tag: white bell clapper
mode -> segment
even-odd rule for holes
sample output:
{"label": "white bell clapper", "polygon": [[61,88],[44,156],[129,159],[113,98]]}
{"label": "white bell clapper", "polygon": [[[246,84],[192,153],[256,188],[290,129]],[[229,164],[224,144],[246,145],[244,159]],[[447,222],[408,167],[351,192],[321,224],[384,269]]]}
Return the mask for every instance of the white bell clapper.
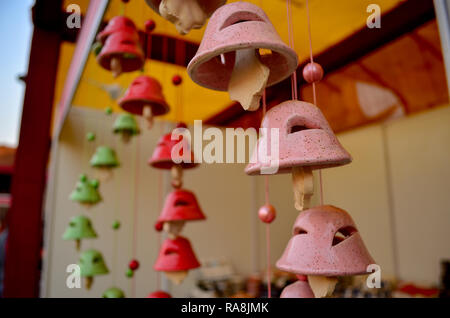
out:
{"label": "white bell clapper", "polygon": [[321,298],[331,296],[333,292],[338,281],[336,277],[318,276],[314,275],[310,275],[309,277],[308,275],[308,281],[312,291],[314,292],[315,298]]}
{"label": "white bell clapper", "polygon": [[178,221],[170,221],[164,222],[163,226],[163,230],[167,233],[169,238],[172,239],[176,239],[179,235],[183,229],[186,222],[184,220],[180,220]]}
{"label": "white bell clapper", "polygon": [[182,187],[183,181],[182,182],[183,174],[183,170],[181,166],[182,165],[176,164],[172,166],[171,170],[172,182],[172,186],[177,189]]}
{"label": "white bell clapper", "polygon": [[151,129],[153,126],[153,116],[152,109],[149,105],[145,105],[143,108],[142,113],[143,116],[146,121],[147,121],[148,129]]}
{"label": "white bell clapper", "polygon": [[110,62],[110,66],[113,77],[116,78],[122,73],[122,67],[120,59],[116,57],[112,57]]}
{"label": "white bell clapper", "polygon": [[269,68],[260,62],[258,51],[252,48],[246,49],[237,50],[236,53],[235,63],[229,83],[228,90],[231,99],[239,102],[245,110],[254,111],[258,109],[260,105],[260,101],[268,80],[270,72]]}
{"label": "white bell clapper", "polygon": [[177,285],[181,284],[188,274],[188,271],[173,271],[171,272],[164,272],[167,277],[170,281],[176,285]]}
{"label": "white bell clapper", "polygon": [[301,212],[302,211],[310,207],[311,198],[314,193],[314,181],[313,174],[311,168],[307,167],[292,167],[293,188],[295,204],[295,209]]}
{"label": "white bell clapper", "polygon": [[162,0],[159,7],[159,11],[162,17],[174,24],[178,32],[183,35],[187,34],[191,29],[197,29],[202,27],[208,17],[204,10],[200,5],[197,0]]}

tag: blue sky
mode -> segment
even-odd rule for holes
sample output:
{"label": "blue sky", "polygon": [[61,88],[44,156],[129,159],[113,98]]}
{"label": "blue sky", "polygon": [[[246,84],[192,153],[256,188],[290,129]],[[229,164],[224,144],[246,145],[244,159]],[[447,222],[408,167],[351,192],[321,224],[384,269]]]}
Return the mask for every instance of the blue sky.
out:
{"label": "blue sky", "polygon": [[32,33],[31,8],[34,1],[32,0],[6,1],[0,0],[0,38],[2,42],[0,52],[0,145],[17,146],[20,125],[20,121],[25,84],[16,79],[18,75],[26,74],[28,66],[29,51]]}

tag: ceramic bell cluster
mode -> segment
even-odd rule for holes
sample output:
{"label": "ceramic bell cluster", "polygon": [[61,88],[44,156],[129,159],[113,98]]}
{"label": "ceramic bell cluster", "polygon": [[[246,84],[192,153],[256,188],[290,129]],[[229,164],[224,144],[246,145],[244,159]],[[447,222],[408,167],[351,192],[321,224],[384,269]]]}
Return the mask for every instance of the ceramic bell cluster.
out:
{"label": "ceramic bell cluster", "polygon": [[226,2],[226,0],[146,0],[147,4],[156,12],[169,21],[173,23],[180,34],[187,34],[192,29],[198,29],[202,27],[208,18],[215,10]]}
{"label": "ceramic bell cluster", "polygon": [[189,270],[194,269],[200,266],[194,252],[188,239],[179,235],[187,222],[205,220],[206,218],[199,205],[196,196],[192,192],[182,189],[174,189],[166,198],[164,206],[156,223],[155,227],[157,231],[163,230],[168,233],[168,238],[162,244],[158,257],[154,266],[154,270],[164,272],[169,279],[176,284],[180,284],[187,275]]}
{"label": "ceramic bell cluster", "polygon": [[126,17],[122,16],[118,16],[111,19],[103,31],[98,34],[97,39],[101,49],[97,57],[97,62],[105,69],[111,71],[114,77],[117,77],[124,72],[132,72],[140,69],[144,66],[145,58],[144,53],[139,42],[139,34],[133,21]]}
{"label": "ceramic bell cluster", "polygon": [[255,111],[259,108],[260,100],[265,88],[280,82],[288,77],[296,70],[298,63],[297,53],[283,42],[269,19],[262,9],[251,3],[241,1],[224,5],[215,11],[208,24],[199,48],[194,58],[190,61],[187,71],[193,81],[204,87],[220,91],[228,91],[231,99],[239,102],[245,110]]}
{"label": "ceramic bell cluster", "polygon": [[[194,161],[194,155],[190,148],[190,144],[186,138],[181,134],[172,141],[172,134],[170,133],[161,137],[148,163],[155,168],[168,170],[172,170],[172,185],[174,189],[166,198],[164,206],[154,227],[158,231],[165,230],[169,236],[162,244],[158,257],[154,266],[154,270],[165,272],[166,276],[176,284],[180,284],[187,275],[189,270],[199,267],[200,265],[196,257],[189,240],[179,235],[187,222],[202,220],[206,218],[199,205],[195,194],[190,191],[181,188],[183,183],[182,179],[183,169],[195,168],[197,165]],[[177,128],[186,128],[185,124],[178,124]],[[179,147],[177,152],[175,147]]]}
{"label": "ceramic bell cluster", "polygon": [[162,87],[158,80],[152,77],[141,75],[133,81],[123,97],[118,102],[121,108],[130,113],[144,117],[148,123],[148,127],[151,128],[153,124],[153,118],[156,116],[161,116],[167,114],[170,109],[166,101],[162,91]]}

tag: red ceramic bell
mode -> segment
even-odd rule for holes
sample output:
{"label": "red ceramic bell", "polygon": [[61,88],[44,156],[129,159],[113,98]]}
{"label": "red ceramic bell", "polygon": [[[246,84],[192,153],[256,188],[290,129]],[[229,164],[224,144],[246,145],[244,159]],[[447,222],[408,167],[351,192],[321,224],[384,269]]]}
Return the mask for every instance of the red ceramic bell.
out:
{"label": "red ceramic bell", "polygon": [[315,296],[312,290],[307,281],[304,281],[300,280],[296,282],[292,284],[291,284],[284,288],[280,296],[280,298],[315,298]]}
{"label": "red ceramic bell", "polygon": [[113,72],[115,78],[123,72],[130,72],[138,70],[142,68],[144,64],[144,54],[137,39],[133,34],[126,32],[119,32],[109,35],[100,53],[97,57],[98,63],[104,68]]}
{"label": "red ceramic bell", "polygon": [[346,211],[332,206],[328,205],[313,208],[300,213],[294,224],[293,232],[293,236],[290,240],[283,254],[276,264],[277,268],[281,270],[297,274],[306,275],[329,276],[341,276],[367,274],[367,266],[375,263],[367,250],[359,233],[350,215]]}
{"label": "red ceramic bell", "polygon": [[102,43],[105,43],[107,37],[115,33],[120,32],[124,32],[132,34],[136,39],[138,39],[138,35],[136,27],[132,20],[124,16],[116,16],[111,19],[108,23],[106,27],[97,35],[97,40]]}
{"label": "red ceramic bell", "polygon": [[174,221],[189,221],[202,220],[206,219],[206,218],[201,209],[196,198],[195,194],[189,191],[182,189],[176,189],[170,193],[167,197],[165,201],[164,207],[157,221],[159,223],[169,222]]}
{"label": "red ceramic bell", "polygon": [[[250,161],[245,170],[246,173],[250,175],[261,174],[261,168],[270,166],[273,162],[263,161],[265,155],[276,153],[276,149],[272,150],[272,145],[278,148],[278,173],[290,173],[293,167],[307,167],[311,169],[320,169],[339,166],[350,163],[352,159],[349,153],[342,147],[319,108],[312,104],[305,102],[292,100],[284,102],[279,105],[272,108],[268,111],[262,123],[263,131]],[[279,139],[276,144],[271,139],[271,129],[277,129],[279,133]],[[258,153],[261,151],[265,153]]]}
{"label": "red ceramic bell", "polygon": [[169,112],[169,107],[164,97],[160,83],[154,78],[143,75],[138,77],[133,81],[123,97],[118,102],[121,107],[126,111],[130,113],[143,116],[151,123],[154,116],[160,116]]}
{"label": "red ceramic bell", "polygon": [[236,52],[246,49],[251,49],[255,52],[262,48],[271,53],[258,56],[260,62],[268,68],[270,72],[265,86],[271,86],[285,79],[295,71],[298,65],[297,53],[283,42],[265,13],[262,9],[251,3],[239,1],[225,5],[216,10],[209,21],[199,48],[195,56],[188,65],[188,73],[192,80],[203,87],[221,91],[229,91],[229,84],[235,64]]}
{"label": "red ceramic bell", "polygon": [[185,271],[193,269],[200,267],[200,264],[196,257],[194,252],[188,239],[179,236],[175,239],[166,239],[163,243],[160,250],[159,255],[153,268],[157,271],[170,272],[178,272]]}
{"label": "red ceramic bell", "polygon": [[[159,141],[148,163],[150,165],[155,168],[161,169],[165,169],[170,170],[175,165],[179,165],[183,169],[188,169],[196,167],[198,164],[194,162],[194,154],[191,150],[190,144],[187,139],[183,138],[183,136],[179,136],[179,138],[174,140],[171,139],[171,133],[162,136]],[[180,152],[175,154],[173,159],[172,156],[172,150],[179,142],[184,147],[180,147]],[[177,164],[172,160],[182,160],[181,164]],[[183,149],[188,149],[190,152],[184,152]],[[182,124],[178,126],[187,127]]]}
{"label": "red ceramic bell", "polygon": [[170,294],[163,291],[156,291],[151,293],[146,297],[149,298],[172,298],[172,296]]}

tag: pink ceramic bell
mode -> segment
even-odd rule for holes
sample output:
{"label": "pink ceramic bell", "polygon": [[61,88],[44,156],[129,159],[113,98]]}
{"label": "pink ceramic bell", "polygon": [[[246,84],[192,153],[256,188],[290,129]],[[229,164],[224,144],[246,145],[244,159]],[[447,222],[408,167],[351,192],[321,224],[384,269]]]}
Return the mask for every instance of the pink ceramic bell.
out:
{"label": "pink ceramic bell", "polygon": [[126,32],[131,34],[138,40],[138,35],[136,27],[132,20],[124,16],[116,16],[111,19],[108,23],[106,27],[97,35],[97,41],[102,42],[100,43],[105,43],[107,37],[115,33],[120,32]]}
{"label": "pink ceramic bell", "polygon": [[144,64],[144,54],[137,39],[133,34],[126,32],[118,32],[109,35],[100,53],[97,57],[98,63],[104,68],[113,72],[114,77],[118,76],[123,72],[130,72],[138,70],[142,68]]}
{"label": "pink ceramic bell", "polygon": [[357,229],[350,215],[346,211],[329,205],[312,208],[299,214],[294,224],[293,231],[293,236],[290,240],[281,258],[277,261],[276,266],[281,270],[297,274],[306,275],[331,276],[341,276],[367,274],[367,266],[375,263],[367,250]]}
{"label": "pink ceramic bell", "polygon": [[279,133],[279,168],[277,173],[290,173],[293,167],[304,166],[314,169],[320,169],[344,165],[350,163],[352,159],[349,153],[342,147],[319,108],[312,104],[306,102],[290,100],[282,103],[270,109],[265,116],[261,127],[267,130],[258,141],[258,146],[253,153],[250,163],[246,167],[245,172],[250,175],[260,174],[262,167],[270,165],[270,162],[261,162],[262,155],[258,156],[258,149],[267,149],[266,154],[269,155],[273,152],[270,146],[274,143],[270,141],[271,129],[278,129]]}
{"label": "pink ceramic bell", "polygon": [[206,21],[207,18],[220,6],[224,4],[227,0],[182,0],[184,1],[176,0],[146,0],[147,4],[156,12],[174,24],[179,32],[182,34],[187,34],[192,29],[197,29],[202,27]]}
{"label": "pink ceramic bell", "polygon": [[151,127],[154,116],[160,116],[169,112],[169,107],[164,97],[160,83],[154,78],[143,75],[138,77],[133,81],[123,97],[118,102],[121,107],[126,111],[133,114],[145,116]]}
{"label": "pink ceramic bell", "polygon": [[[216,10],[209,21],[199,48],[195,56],[188,65],[188,73],[194,82],[207,88],[222,91],[230,91],[230,87],[235,83],[246,91],[254,89],[253,93],[259,96],[264,87],[273,85],[285,79],[295,71],[298,65],[298,60],[296,52],[285,44],[281,39],[267,16],[262,9],[255,5],[247,2],[235,2],[223,6]],[[247,88],[247,85],[240,85],[240,80],[244,81],[249,74],[257,87]],[[236,81],[233,80],[233,75],[236,71],[236,67],[242,68],[245,72],[236,77]],[[254,103],[249,103],[249,110],[255,110]],[[258,83],[258,78],[267,77],[264,81]],[[260,49],[264,49],[265,54],[260,54]]]}
{"label": "pink ceramic bell", "polygon": [[165,201],[164,207],[157,221],[159,223],[170,222],[183,221],[189,221],[202,220],[206,219],[206,218],[201,209],[196,198],[195,194],[190,191],[182,189],[178,189],[171,192],[167,197]]}
{"label": "pink ceramic bell", "polygon": [[314,294],[312,290],[307,281],[308,280],[299,280],[296,282],[291,284],[284,288],[280,296],[280,298],[315,298]]}

